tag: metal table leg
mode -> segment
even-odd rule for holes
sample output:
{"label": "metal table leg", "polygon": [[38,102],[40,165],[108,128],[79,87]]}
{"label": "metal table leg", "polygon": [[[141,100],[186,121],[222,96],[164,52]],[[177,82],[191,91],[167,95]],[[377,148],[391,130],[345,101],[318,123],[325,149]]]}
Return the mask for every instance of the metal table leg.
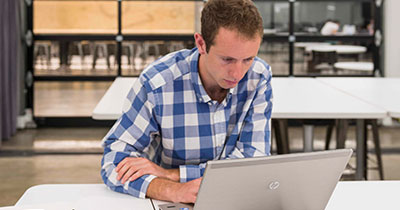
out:
{"label": "metal table leg", "polygon": [[312,125],[304,125],[303,128],[303,134],[304,148],[304,152],[312,152],[313,150],[313,137],[314,131],[313,133],[314,126]]}
{"label": "metal table leg", "polygon": [[365,138],[365,131],[364,133],[365,127],[365,120],[363,119],[357,119],[356,124],[356,145],[357,143],[356,150],[356,170],[355,179],[358,180],[364,180],[365,178],[364,176],[365,164],[364,160],[365,156],[365,147],[364,140],[365,142],[364,136]]}

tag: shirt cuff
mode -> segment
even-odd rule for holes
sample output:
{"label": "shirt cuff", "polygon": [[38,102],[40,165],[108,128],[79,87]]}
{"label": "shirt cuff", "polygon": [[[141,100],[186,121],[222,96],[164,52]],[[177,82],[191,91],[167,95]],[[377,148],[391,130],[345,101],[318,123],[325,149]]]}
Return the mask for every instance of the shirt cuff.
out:
{"label": "shirt cuff", "polygon": [[157,176],[151,175],[145,175],[143,176],[144,180],[140,188],[139,194],[139,198],[141,198],[145,199],[146,197],[148,187],[150,183],[153,179],[157,178]]}
{"label": "shirt cuff", "polygon": [[204,173],[203,167],[199,165],[181,165],[180,168],[180,182],[182,183],[190,181],[201,177],[202,175],[202,170]]}

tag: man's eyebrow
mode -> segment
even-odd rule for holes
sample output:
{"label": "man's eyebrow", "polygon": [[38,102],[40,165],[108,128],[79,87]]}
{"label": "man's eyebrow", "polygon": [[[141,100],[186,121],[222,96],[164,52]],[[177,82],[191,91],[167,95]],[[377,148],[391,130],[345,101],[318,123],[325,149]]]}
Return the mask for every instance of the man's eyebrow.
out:
{"label": "man's eyebrow", "polygon": [[[226,59],[239,60],[235,58],[234,57],[226,56],[220,56],[221,58]],[[254,58],[255,58],[255,56],[251,56],[243,59],[244,60],[250,60]]]}
{"label": "man's eyebrow", "polygon": [[221,58],[225,59],[229,59],[238,60],[236,58],[228,56],[220,56]]}

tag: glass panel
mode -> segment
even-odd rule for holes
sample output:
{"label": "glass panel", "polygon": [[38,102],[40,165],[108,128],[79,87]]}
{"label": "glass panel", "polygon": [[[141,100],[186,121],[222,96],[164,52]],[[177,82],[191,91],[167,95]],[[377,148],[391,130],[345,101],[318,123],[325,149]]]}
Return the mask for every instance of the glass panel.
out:
{"label": "glass panel", "polygon": [[[314,34],[320,34],[325,25],[322,35],[331,35],[335,34],[340,35],[367,34],[372,33],[372,24],[373,14],[372,7],[370,2],[358,2],[353,1],[349,2],[295,2],[295,32],[300,32]],[[338,28],[337,33],[336,30],[337,26]]]}
{"label": "glass panel", "polygon": [[127,34],[193,34],[198,23],[195,20],[199,19],[199,15],[201,8],[200,4],[195,2],[159,1],[124,1],[122,4],[122,33]]}
{"label": "glass panel", "polygon": [[372,73],[373,60],[372,55],[372,49],[373,45],[372,41],[365,42],[361,41],[355,42],[347,42],[336,41],[332,42],[302,42],[295,43],[294,70],[294,75],[371,75]]}
{"label": "glass panel", "polygon": [[265,34],[271,33],[272,34],[274,33],[287,32],[289,31],[288,27],[289,19],[289,3],[269,2],[257,2],[259,1],[255,2],[255,3],[260,12],[262,17],[263,17],[264,30]]}
{"label": "glass panel", "polygon": [[282,75],[288,75],[289,73],[289,54],[288,50],[289,48],[288,43],[280,42],[263,42],[259,50],[258,57],[259,57],[265,61],[271,66],[273,75],[275,76]]}
{"label": "glass panel", "polygon": [[118,16],[117,1],[47,1],[34,0],[33,24],[34,26],[33,32],[37,34],[72,34],[77,33],[82,34],[116,34],[118,31]]}
{"label": "glass panel", "polygon": [[156,59],[169,53],[183,49],[190,49],[194,47],[194,41],[159,41],[124,41],[122,44],[122,58],[121,56],[122,64],[122,74],[132,76],[138,76],[142,71],[145,68]]}
{"label": "glass panel", "polygon": [[34,52],[34,68],[36,76],[53,75],[64,76],[101,75],[101,76],[110,75],[117,75],[117,68],[115,56],[116,54],[116,41],[94,41],[82,40],[80,41],[35,41]]}

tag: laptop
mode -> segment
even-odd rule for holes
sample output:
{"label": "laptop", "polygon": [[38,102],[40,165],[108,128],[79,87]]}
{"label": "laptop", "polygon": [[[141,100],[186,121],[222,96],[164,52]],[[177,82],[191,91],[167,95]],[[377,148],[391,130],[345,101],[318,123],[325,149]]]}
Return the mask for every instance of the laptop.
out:
{"label": "laptop", "polygon": [[221,210],[258,210],[262,209],[281,210],[324,210],[352,154],[352,149],[341,149],[326,151],[250,158],[208,161],[199,190],[196,201],[194,205],[181,204],[168,204],[158,205],[158,210],[210,210],[214,209]]}

